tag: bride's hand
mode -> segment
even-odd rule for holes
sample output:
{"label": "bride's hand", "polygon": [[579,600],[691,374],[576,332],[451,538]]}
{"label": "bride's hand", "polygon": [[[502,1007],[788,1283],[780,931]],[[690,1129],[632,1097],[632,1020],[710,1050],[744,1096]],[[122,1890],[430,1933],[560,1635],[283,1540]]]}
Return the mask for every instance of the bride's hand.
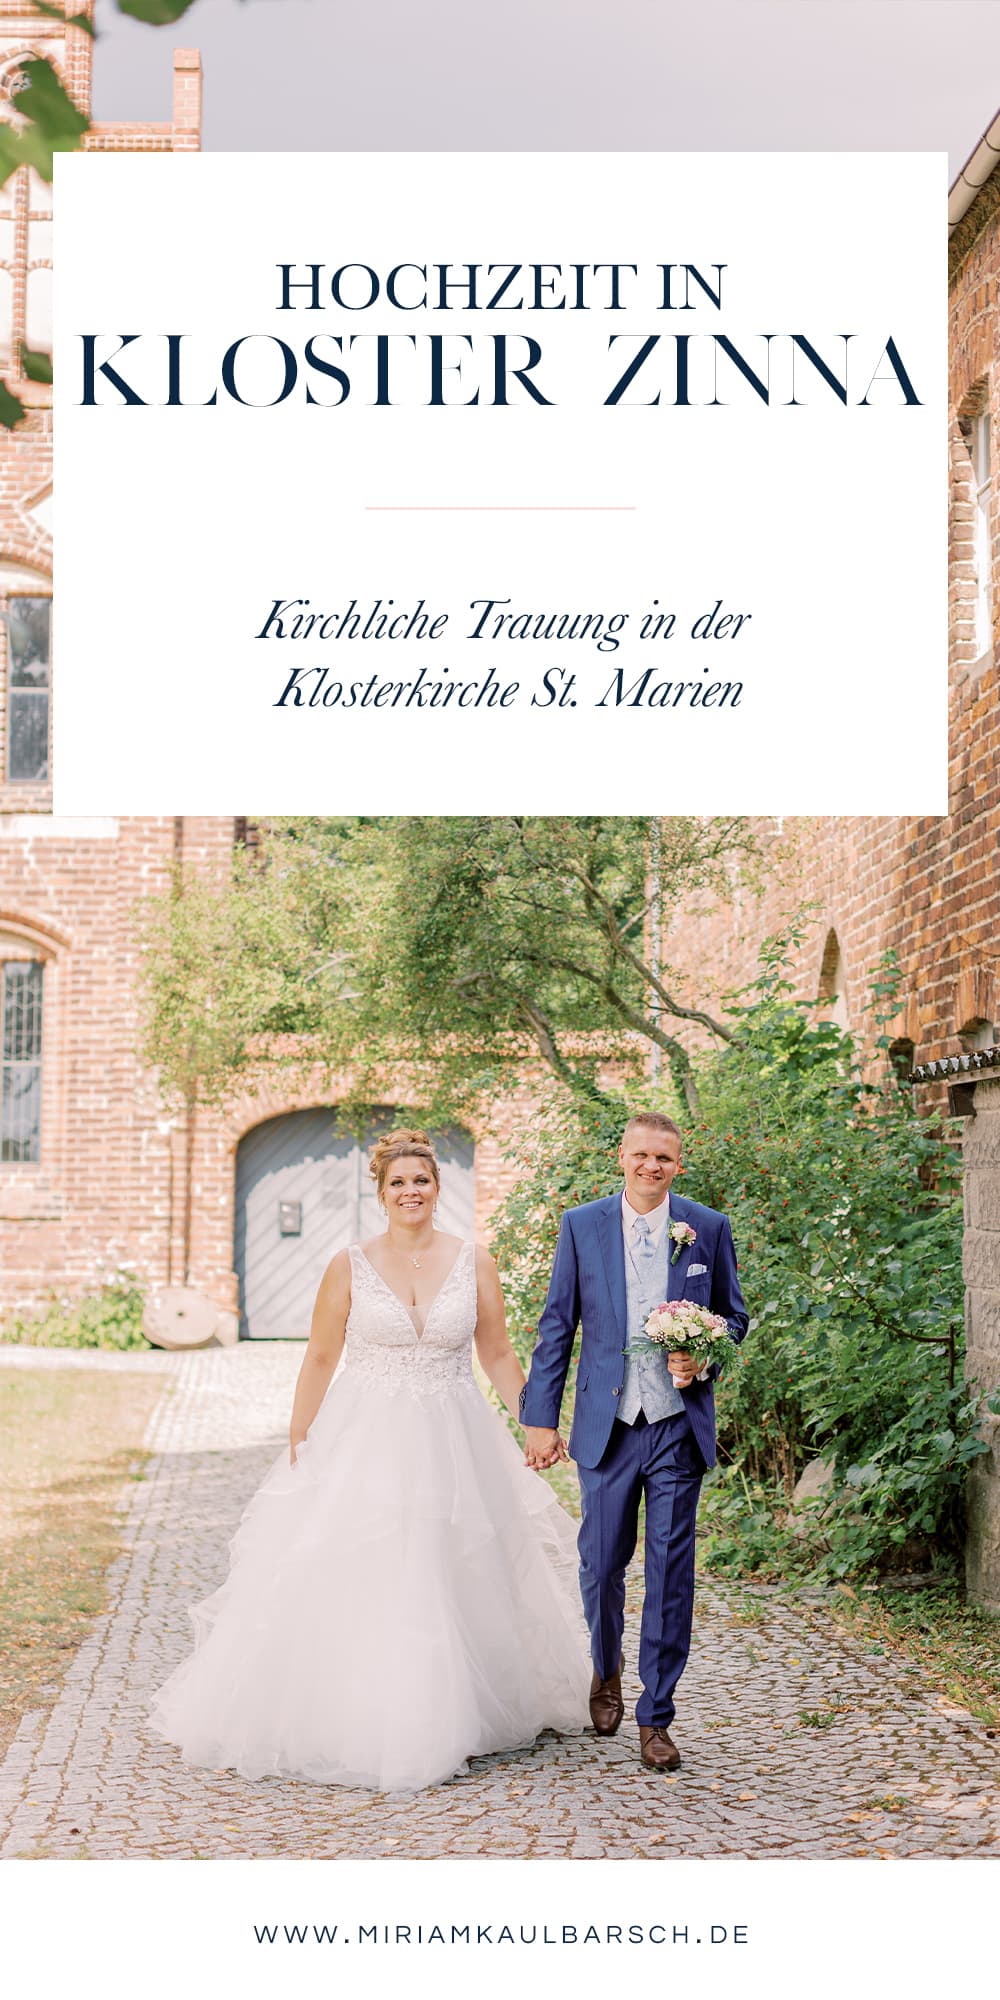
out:
{"label": "bride's hand", "polygon": [[561,1436],[557,1435],[550,1454],[544,1458],[539,1458],[535,1460],[533,1469],[540,1471],[551,1469],[555,1465],[561,1462],[568,1462],[569,1454]]}
{"label": "bride's hand", "polygon": [[525,1430],[525,1461],[529,1468],[537,1470],[547,1469],[557,1462],[568,1458],[567,1448],[556,1429],[528,1426]]}

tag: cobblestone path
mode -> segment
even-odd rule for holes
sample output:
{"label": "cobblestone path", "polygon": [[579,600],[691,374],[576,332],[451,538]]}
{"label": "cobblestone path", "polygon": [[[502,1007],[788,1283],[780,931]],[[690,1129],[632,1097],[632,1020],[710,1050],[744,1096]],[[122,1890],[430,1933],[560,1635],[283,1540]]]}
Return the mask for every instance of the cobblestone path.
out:
{"label": "cobblestone path", "polygon": [[[5,1856],[365,1857],[980,1856],[1000,1855],[999,1743],[983,1727],[927,1690],[919,1668],[865,1651],[789,1600],[740,1588],[699,1585],[694,1650],[682,1688],[676,1730],[685,1764],[671,1779],[644,1771],[630,1710],[616,1739],[542,1737],[531,1750],[476,1760],[467,1776],[419,1795],[378,1795],[280,1780],[257,1782],[190,1769],[144,1727],[148,1696],[189,1648],[188,1603],[215,1588],[226,1571],[228,1541],[247,1498],[281,1446],[300,1349],[267,1344],[156,1359],[168,1379],[146,1441],[153,1454],[146,1479],[130,1488],[125,1525],[127,1550],[111,1575],[111,1608],[76,1656],[53,1713],[27,1715],[0,1771],[0,1850]],[[635,1578],[626,1645],[626,1690],[634,1702],[639,1578]]]}

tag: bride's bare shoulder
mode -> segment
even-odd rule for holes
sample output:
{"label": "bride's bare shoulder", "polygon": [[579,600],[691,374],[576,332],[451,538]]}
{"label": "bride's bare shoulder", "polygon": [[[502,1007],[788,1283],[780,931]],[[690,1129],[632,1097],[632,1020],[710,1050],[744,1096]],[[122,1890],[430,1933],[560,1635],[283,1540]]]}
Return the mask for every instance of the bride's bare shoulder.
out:
{"label": "bride's bare shoulder", "polygon": [[335,1253],[325,1269],[319,1290],[334,1295],[344,1291],[349,1292],[351,1283],[351,1262],[349,1249],[345,1248]]}
{"label": "bride's bare shoulder", "polygon": [[478,1242],[473,1243],[477,1276],[480,1281],[484,1281],[489,1284],[499,1284],[499,1275],[497,1265],[493,1256],[486,1246]]}

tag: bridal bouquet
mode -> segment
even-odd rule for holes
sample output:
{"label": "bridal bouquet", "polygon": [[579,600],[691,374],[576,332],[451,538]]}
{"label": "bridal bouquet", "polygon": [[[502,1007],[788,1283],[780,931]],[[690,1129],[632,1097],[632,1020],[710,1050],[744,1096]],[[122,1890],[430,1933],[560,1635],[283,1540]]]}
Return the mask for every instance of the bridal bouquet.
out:
{"label": "bridal bouquet", "polygon": [[699,1371],[710,1362],[722,1366],[732,1351],[732,1342],[727,1322],[723,1316],[711,1312],[705,1307],[691,1301],[675,1300],[656,1307],[646,1318],[644,1332],[648,1341],[667,1350],[687,1353],[695,1359]]}

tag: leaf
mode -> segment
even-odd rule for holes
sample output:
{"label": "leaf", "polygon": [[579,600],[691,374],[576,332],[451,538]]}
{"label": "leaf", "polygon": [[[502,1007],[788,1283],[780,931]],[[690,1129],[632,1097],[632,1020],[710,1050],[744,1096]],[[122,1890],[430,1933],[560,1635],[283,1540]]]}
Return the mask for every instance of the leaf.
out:
{"label": "leaf", "polygon": [[26,87],[18,93],[17,109],[38,127],[54,150],[71,150],[78,146],[90,122],[72,100],[52,66],[43,58],[32,57],[25,60],[21,67],[28,80]]}
{"label": "leaf", "polygon": [[89,16],[83,13],[65,15],[62,6],[51,4],[51,0],[31,0],[32,10],[42,16],[58,20],[87,34],[94,39],[96,35],[96,31]]}
{"label": "leaf", "polygon": [[11,430],[23,419],[25,412],[23,404],[8,388],[6,382],[0,379],[0,426]]}
{"label": "leaf", "polygon": [[194,3],[194,0],[117,0],[118,11],[151,25],[167,25],[180,19]]}
{"label": "leaf", "polygon": [[21,369],[26,378],[33,382],[44,384],[52,384],[52,358],[49,352],[31,350],[22,342],[20,347]]}
{"label": "leaf", "polygon": [[0,185],[6,182],[20,167],[27,165],[35,168],[43,179],[51,179],[52,165],[51,150],[35,127],[28,125],[22,130],[0,121]]}
{"label": "leaf", "polygon": [[848,1468],[845,1475],[846,1482],[853,1488],[862,1490],[877,1483],[882,1476],[880,1468],[872,1463],[861,1465],[853,1465]]}
{"label": "leaf", "polygon": [[28,122],[22,127],[0,126],[0,168],[4,180],[20,165],[32,165],[43,179],[51,182],[53,152],[78,149],[90,122],[73,102],[51,65],[43,58],[29,57],[19,66],[27,81],[16,97],[17,112]]}

